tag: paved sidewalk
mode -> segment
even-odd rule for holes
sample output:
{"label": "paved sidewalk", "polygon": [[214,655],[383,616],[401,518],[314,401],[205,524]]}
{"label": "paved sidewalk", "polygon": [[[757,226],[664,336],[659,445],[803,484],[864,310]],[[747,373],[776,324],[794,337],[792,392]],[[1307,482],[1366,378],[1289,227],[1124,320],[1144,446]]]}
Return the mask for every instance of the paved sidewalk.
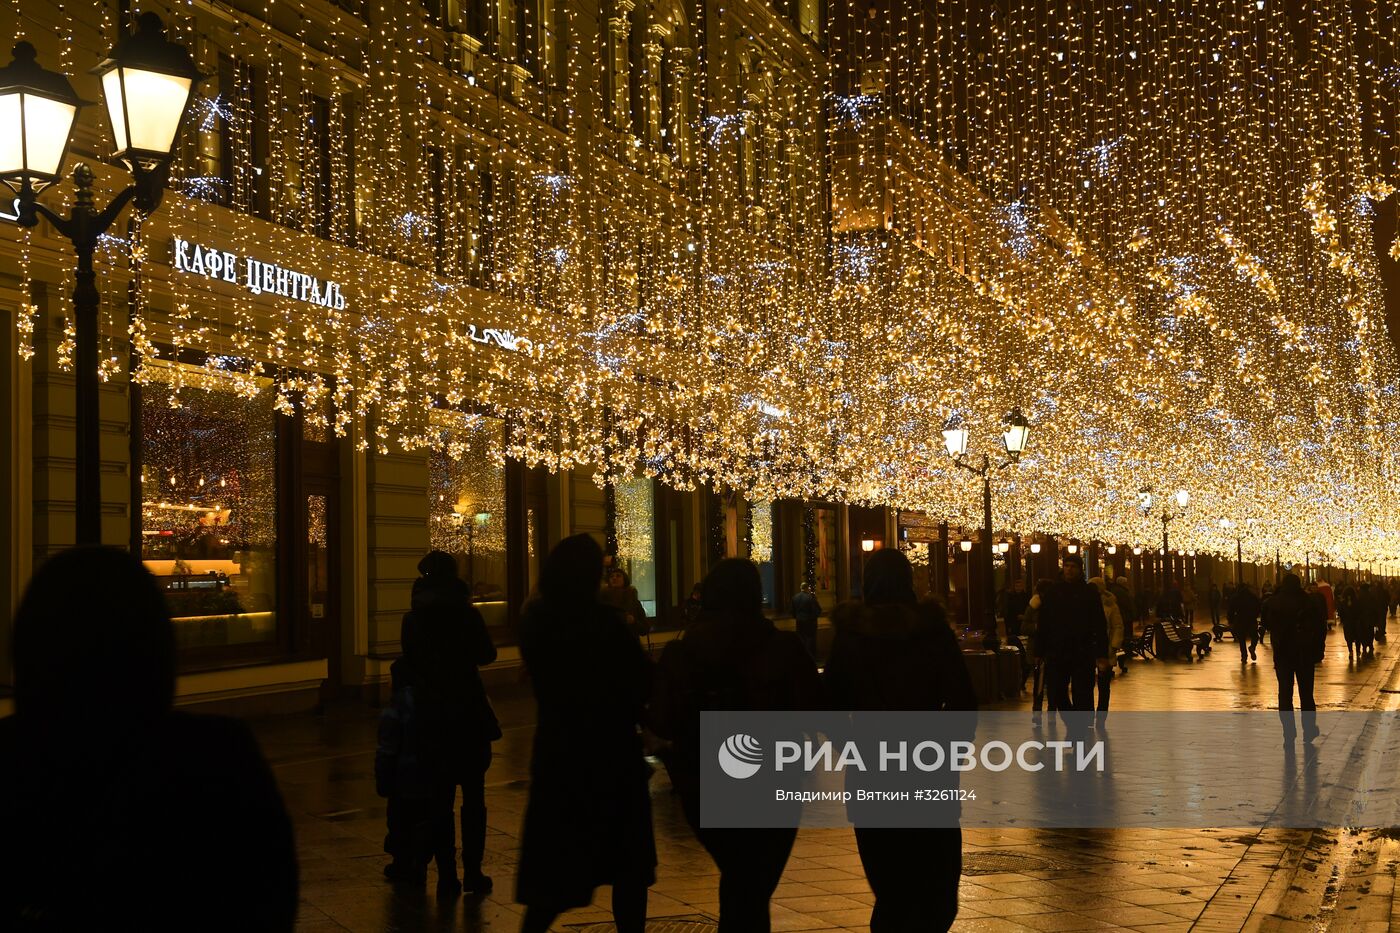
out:
{"label": "paved sidewalk", "polygon": [[[1101,930],[1390,930],[1400,841],[1383,832],[1354,835],[1321,830],[1210,830],[966,830],[965,865],[957,930],[1034,931]],[[373,790],[374,713],[361,707],[337,709],[328,715],[262,722],[256,726],[297,822],[303,886],[302,931],[518,930],[521,915],[512,898],[519,829],[526,800],[532,703],[519,696],[497,702],[506,732],[489,776],[487,870],[496,880],[495,894],[440,910],[428,886],[421,895],[398,892],[381,879],[384,806]],[[1227,640],[1203,661],[1134,661],[1112,687],[1115,709],[1272,709],[1276,691],[1267,644],[1259,649],[1259,662],[1240,665],[1236,646]],[[802,830],[772,908],[775,930],[866,930],[871,899],[849,830]],[[663,770],[651,784],[660,864],[648,908],[655,930],[711,930],[717,913],[717,872],[685,826]],[[1333,632],[1316,682],[1321,709],[1393,709],[1400,636],[1378,647],[1375,659],[1349,665],[1339,632]],[[567,913],[555,929],[596,929],[610,919],[605,891],[591,908]]]}

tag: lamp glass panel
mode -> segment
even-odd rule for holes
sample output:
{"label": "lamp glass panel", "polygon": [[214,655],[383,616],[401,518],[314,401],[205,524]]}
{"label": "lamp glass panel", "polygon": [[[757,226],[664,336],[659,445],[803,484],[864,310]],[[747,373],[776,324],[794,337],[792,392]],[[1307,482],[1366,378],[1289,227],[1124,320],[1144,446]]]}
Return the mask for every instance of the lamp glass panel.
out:
{"label": "lamp glass panel", "polygon": [[121,79],[122,69],[114,68],[101,75],[103,87],[103,95],[112,128],[117,151],[122,152],[128,148],[124,104]]}
{"label": "lamp glass panel", "polygon": [[966,453],[969,433],[966,428],[950,428],[943,431],[945,447],[950,456],[960,456]]}
{"label": "lamp glass panel", "polygon": [[0,94],[0,174],[8,175],[20,173],[25,169],[23,155],[21,118],[22,110],[22,94],[17,91]]}
{"label": "lamp glass panel", "polygon": [[1008,453],[1018,455],[1024,452],[1028,437],[1028,425],[1012,425],[1006,429],[1003,435],[1004,444]]}
{"label": "lamp glass panel", "polygon": [[[192,79],[146,70],[118,67],[103,75],[104,94],[119,153],[128,149],[166,154],[171,151],[190,94]],[[125,128],[129,124],[131,139],[125,139]]]}
{"label": "lamp glass panel", "polygon": [[26,133],[26,169],[38,175],[57,177],[61,169],[65,151],[77,111],[77,106],[34,94],[23,94],[24,125]]}

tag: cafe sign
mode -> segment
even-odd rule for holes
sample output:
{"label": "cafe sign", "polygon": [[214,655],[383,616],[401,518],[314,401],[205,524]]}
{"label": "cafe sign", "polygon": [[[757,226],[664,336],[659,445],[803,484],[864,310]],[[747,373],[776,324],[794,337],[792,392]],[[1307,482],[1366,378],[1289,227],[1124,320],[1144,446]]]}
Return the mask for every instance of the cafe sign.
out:
{"label": "cafe sign", "polygon": [[338,283],[313,276],[270,262],[224,250],[203,246],[175,236],[172,240],[172,260],[175,271],[200,276],[207,279],[239,284],[255,295],[270,294],[337,310],[346,309],[347,302]]}

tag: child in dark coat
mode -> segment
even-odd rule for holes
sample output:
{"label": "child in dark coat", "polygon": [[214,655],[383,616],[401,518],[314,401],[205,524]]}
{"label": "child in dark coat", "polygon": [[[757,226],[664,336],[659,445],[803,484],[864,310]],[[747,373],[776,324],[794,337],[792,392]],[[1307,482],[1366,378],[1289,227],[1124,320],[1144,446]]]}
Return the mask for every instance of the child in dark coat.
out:
{"label": "child in dark coat", "polygon": [[375,764],[376,792],[387,800],[385,850],[394,860],[384,868],[384,875],[393,882],[425,882],[430,849],[429,788],[421,757],[421,733],[415,705],[415,694],[410,669],[402,658],[390,666],[392,699],[380,716]]}

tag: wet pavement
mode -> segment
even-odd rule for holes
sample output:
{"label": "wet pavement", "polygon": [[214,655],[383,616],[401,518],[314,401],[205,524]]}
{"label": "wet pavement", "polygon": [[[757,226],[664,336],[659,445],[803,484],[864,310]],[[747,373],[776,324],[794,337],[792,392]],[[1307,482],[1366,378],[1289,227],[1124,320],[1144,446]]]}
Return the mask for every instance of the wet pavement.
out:
{"label": "wet pavement", "polygon": [[[964,831],[965,863],[957,930],[1016,931],[1108,930],[1386,930],[1400,927],[1394,893],[1400,845],[1395,833],[1318,830],[1079,830],[980,829]],[[303,931],[517,931],[522,913],[512,900],[519,833],[526,798],[533,706],[523,685],[492,691],[504,733],[488,776],[489,831],[485,869],[496,881],[493,895],[439,906],[432,892],[433,874],[421,892],[392,887],[383,880],[384,801],[374,793],[373,756],[377,712],[348,704],[323,714],[255,723],[296,823],[301,863]],[[1240,664],[1238,649],[1228,639],[1198,661],[1133,661],[1113,685],[1113,707],[1122,710],[1273,709],[1277,691],[1267,643],[1259,648],[1257,662]],[[802,830],[771,908],[774,930],[864,930],[872,901],[849,830]],[[649,903],[650,930],[711,930],[718,910],[716,870],[685,825],[663,769],[651,783],[660,867]],[[1378,646],[1374,659],[1349,663],[1339,630],[1332,633],[1316,680],[1319,709],[1395,709],[1400,698],[1400,636]],[[562,915],[555,930],[610,930],[606,888],[591,907]],[[997,708],[1025,708],[1025,698]]]}

